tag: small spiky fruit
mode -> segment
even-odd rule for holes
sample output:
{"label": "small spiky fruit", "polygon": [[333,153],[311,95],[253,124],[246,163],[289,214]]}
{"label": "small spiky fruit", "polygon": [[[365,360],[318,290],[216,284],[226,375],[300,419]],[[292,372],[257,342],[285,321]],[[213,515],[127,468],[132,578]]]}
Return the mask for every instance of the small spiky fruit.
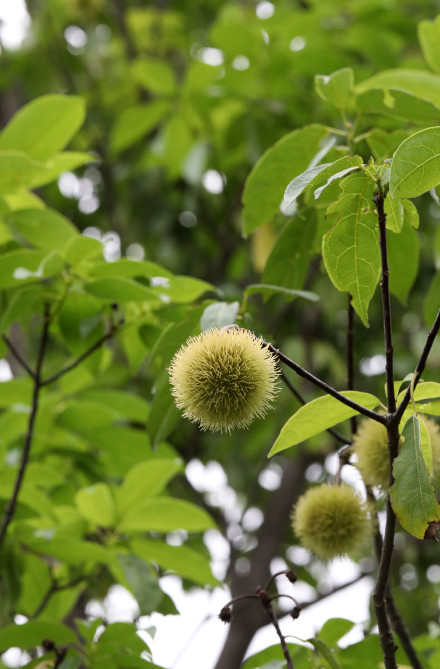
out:
{"label": "small spiky fruit", "polygon": [[169,372],[173,395],[178,408],[184,409],[183,415],[192,421],[198,423],[203,430],[220,431],[230,431],[236,427],[248,427],[254,418],[263,417],[270,406],[278,390],[276,381],[278,373],[275,357],[264,344],[262,339],[255,336],[251,331],[237,328],[214,328],[203,332],[198,336],[190,338],[175,355],[170,364]]}
{"label": "small spiky fruit", "polygon": [[292,526],[302,545],[323,561],[327,561],[354,552],[366,543],[371,534],[372,528],[367,506],[352,487],[346,485],[336,486],[324,484],[310,488],[298,501],[292,512]]}
{"label": "small spiky fruit", "polygon": [[[371,419],[363,419],[353,440],[353,448],[358,460],[357,465],[365,482],[371,486],[378,486],[384,491],[388,491],[390,478],[389,459],[386,428],[381,424]],[[433,473],[435,481],[440,479],[440,430],[438,424],[432,419],[425,416],[419,416],[424,423],[430,436],[433,461]]]}

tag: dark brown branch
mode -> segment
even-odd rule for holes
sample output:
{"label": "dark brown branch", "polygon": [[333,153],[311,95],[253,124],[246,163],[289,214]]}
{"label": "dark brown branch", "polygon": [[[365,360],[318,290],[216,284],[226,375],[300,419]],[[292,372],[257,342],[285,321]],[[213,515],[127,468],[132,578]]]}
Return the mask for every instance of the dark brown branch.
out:
{"label": "dark brown branch", "polygon": [[[415,372],[415,378],[412,385],[414,389],[418,383],[424,370],[431,349],[440,328],[440,310],[439,310],[429,333],[423,350],[416,367]],[[404,412],[408,405],[411,397],[411,384],[407,389],[407,390],[397,410],[397,417],[400,421]]]}
{"label": "dark brown branch", "polygon": [[300,376],[306,379],[342,403],[360,413],[384,425],[386,424],[386,418],[382,415],[370,410],[354,401],[349,399],[329,385],[309,372],[293,361],[269,343],[265,343],[269,350],[275,354],[279,360],[288,366]]}
{"label": "dark brown branch", "polygon": [[[307,403],[305,399],[297,389],[296,390],[282,371],[280,376],[285,384],[302,405],[304,405]],[[330,434],[337,440],[341,443],[345,445],[349,444],[350,440],[346,438],[343,434],[332,428],[328,428],[327,431]]]}
{"label": "dark brown branch", "polygon": [[31,378],[35,379],[35,372],[31,368],[23,357],[13,343],[7,336],[3,334],[2,337],[5,342],[10,350],[12,354],[19,363],[31,377]]}
{"label": "dark brown branch", "polygon": [[390,295],[389,284],[389,270],[387,254],[386,223],[386,216],[384,208],[384,204],[385,196],[379,183],[378,190],[373,197],[373,201],[376,206],[378,217],[380,246],[381,264],[381,285],[385,347],[387,400],[389,413],[396,412],[396,406],[394,384],[393,359],[393,347],[391,317]]}
{"label": "dark brown branch", "polygon": [[40,391],[42,386],[41,377],[41,373],[44,356],[47,343],[50,320],[50,311],[48,303],[45,303],[42,331],[36,364],[31,411],[29,418],[27,431],[19,468],[11,497],[6,506],[2,520],[0,531],[0,551],[4,540],[8,527],[13,518],[18,498],[23,481],[29,458],[33,437],[35,421],[38,410]]}
{"label": "dark brown branch", "polygon": [[80,364],[92,354],[102,346],[102,344],[113,336],[116,330],[116,326],[112,326],[110,330],[105,334],[86,351],[74,361],[70,364],[65,367],[58,372],[40,382],[40,386],[42,387],[50,384],[57,380],[64,375],[72,370]]}
{"label": "dark brown branch", "polygon": [[286,665],[287,669],[294,669],[294,667],[289,651],[285,638],[281,631],[278,620],[274,612],[272,607],[269,602],[265,605],[263,602],[263,606],[270,621],[274,627],[279,637],[284,656],[286,661]]}

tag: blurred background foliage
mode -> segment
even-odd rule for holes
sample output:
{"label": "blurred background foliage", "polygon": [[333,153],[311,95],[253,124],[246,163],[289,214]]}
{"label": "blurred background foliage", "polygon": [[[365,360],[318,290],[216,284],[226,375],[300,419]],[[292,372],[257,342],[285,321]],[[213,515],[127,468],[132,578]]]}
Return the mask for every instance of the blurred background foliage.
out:
{"label": "blurred background foliage", "polygon": [[[347,296],[334,290],[315,252],[304,270],[304,287],[320,295],[319,303],[249,295],[243,309],[243,290],[250,284],[259,283],[268,254],[288,218],[279,213],[247,240],[241,233],[241,198],[246,178],[261,154],[287,133],[310,122],[342,127],[338,113],[314,93],[314,76],[351,66],[357,83],[378,72],[396,67],[428,70],[417,39],[417,22],[437,17],[440,3],[432,0],[309,0],[218,2],[207,0],[143,2],[139,0],[26,0],[30,26],[20,47],[9,49],[6,38],[1,45],[0,122],[3,127],[20,107],[41,94],[58,93],[82,96],[86,102],[86,121],[69,148],[93,152],[96,162],[64,174],[56,182],[38,189],[38,195],[88,235],[103,241],[106,261],[125,258],[157,262],[174,274],[191,276],[210,282],[220,291],[216,298],[228,304],[234,321],[240,302],[242,323],[266,337],[305,367],[338,388],[346,386],[345,333],[347,318]],[[174,495],[190,499],[210,511],[230,546],[230,560],[215,572],[231,586],[234,594],[256,587],[275,556],[296,567],[301,579],[322,594],[329,588],[327,572],[298,550],[288,524],[289,508],[307,482],[328,479],[338,444],[327,434],[267,463],[266,455],[282,424],[300,404],[285,388],[274,412],[247,431],[226,436],[206,434],[182,420],[171,406],[164,369],[175,350],[197,328],[204,309],[217,301],[213,298],[190,305],[173,303],[161,309],[159,319],[124,332],[111,366],[97,358],[91,369],[99,389],[111,387],[140,394],[154,417],[147,428],[153,443],[160,443],[163,455],[179,454],[195,476],[178,476],[169,487]],[[430,323],[432,308],[424,300],[440,258],[440,237],[437,233],[440,206],[428,195],[417,202],[421,220],[419,274],[405,306],[393,298],[397,378],[413,369]],[[437,546],[423,545],[399,532],[393,574],[396,596],[412,632],[424,632],[428,621],[438,621],[440,581]],[[370,330],[355,322],[356,388],[384,396],[383,345],[380,299],[377,292],[370,307]],[[124,458],[103,463],[84,457],[74,486],[115,478]],[[116,577],[104,568],[81,594],[82,607],[92,598],[102,598]],[[206,491],[199,479],[218,461],[228,480],[217,493]],[[76,304],[65,310],[64,344],[51,350],[49,367],[54,373],[60,364]],[[246,626],[236,622],[243,652],[263,620],[258,616]],[[24,319],[17,337],[31,351],[35,350],[33,321]],[[440,350],[434,348],[424,380],[437,378]],[[317,394],[306,383],[291,379],[308,401]],[[189,535],[187,545],[206,552],[200,536]],[[392,118],[378,121],[386,131],[399,127]],[[75,391],[76,376],[68,376],[64,390]],[[165,597],[156,607],[166,613],[173,606]],[[74,414],[63,417],[68,431],[78,418]],[[107,426],[100,437],[104,442],[112,437]],[[270,555],[263,555],[262,543],[268,541]],[[370,148],[365,142],[363,159],[370,158]],[[224,660],[217,667],[236,666]]]}

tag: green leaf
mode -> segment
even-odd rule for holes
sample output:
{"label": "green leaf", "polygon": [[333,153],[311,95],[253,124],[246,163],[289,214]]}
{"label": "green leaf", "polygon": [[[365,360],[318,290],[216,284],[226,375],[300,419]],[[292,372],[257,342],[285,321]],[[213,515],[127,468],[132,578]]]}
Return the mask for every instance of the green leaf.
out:
{"label": "green leaf", "polygon": [[315,210],[311,209],[301,213],[288,222],[279,235],[266,262],[262,277],[262,284],[273,285],[289,289],[301,289],[304,283],[309,266],[317,226]]}
{"label": "green leaf", "polygon": [[392,132],[388,132],[380,128],[375,128],[366,135],[366,141],[374,157],[378,163],[391,158],[397,148],[410,133],[407,131],[397,130]]}
{"label": "green leaf", "polygon": [[58,623],[35,621],[30,621],[20,625],[14,624],[8,625],[0,631],[0,653],[12,647],[17,647],[24,650],[39,647],[44,639],[49,639],[56,644],[73,644],[77,643],[77,638],[73,631],[64,625]]}
{"label": "green leaf", "polygon": [[398,69],[382,71],[381,72],[362,82],[356,85],[356,93],[359,94],[374,88],[393,88],[408,92],[420,98],[430,101],[436,106],[440,108],[440,78],[436,75],[432,73],[420,70]]}
{"label": "green leaf", "polygon": [[162,294],[170,301],[176,303],[185,303],[194,301],[206,292],[217,292],[215,288],[209,283],[192,277],[184,276],[174,276],[163,282],[156,288],[157,294]]}
{"label": "green leaf", "polygon": [[133,107],[124,110],[118,117],[111,133],[110,144],[112,151],[115,154],[131,146],[140,140],[157,126],[169,112],[171,108],[169,102],[164,100],[154,100],[146,104]]}
{"label": "green leaf", "polygon": [[6,217],[6,221],[11,229],[17,233],[34,246],[49,251],[62,251],[66,244],[73,238],[79,237],[78,231],[65,217],[50,209],[24,209],[11,213]]}
{"label": "green leaf", "polygon": [[117,390],[104,389],[95,387],[84,391],[81,395],[81,399],[90,400],[105,405],[114,414],[116,418],[128,421],[132,421],[140,424],[145,423],[148,412],[148,403],[143,397],[124,390],[119,391]]}
{"label": "green leaf", "polygon": [[387,239],[387,244],[389,271],[389,283],[391,292],[399,299],[401,303],[405,304],[410,290],[417,276],[419,263],[419,246],[418,235],[411,225],[405,220],[402,228],[400,234],[389,232]]}
{"label": "green leaf", "polygon": [[46,170],[40,177],[36,177],[32,185],[36,188],[54,181],[64,172],[74,170],[83,165],[92,162],[96,163],[100,161],[95,155],[83,152],[63,151],[52,156],[45,164]]}
{"label": "green leaf", "polygon": [[105,300],[118,303],[123,303],[133,301],[137,302],[154,301],[159,301],[159,298],[154,290],[143,285],[131,279],[123,277],[108,277],[110,278],[100,279],[89,283],[84,286],[85,290],[89,293]]}
{"label": "green leaf", "polygon": [[342,193],[337,201],[328,208],[327,214],[337,213],[338,217],[336,225],[323,236],[323,258],[328,273],[337,290],[345,291],[353,296],[352,305],[364,323],[368,328],[368,305],[373,295],[380,276],[380,257],[377,221],[372,205],[373,185],[364,174],[355,174],[346,178],[341,183]]}
{"label": "green leaf", "polygon": [[179,499],[167,497],[160,497],[147,500],[136,508],[129,511],[123,518],[118,527],[118,531],[124,532],[153,531],[164,533],[180,529],[186,530],[190,532],[201,531],[215,527],[213,520],[204,510],[189,502]]}
{"label": "green leaf", "polygon": [[139,57],[133,61],[130,68],[132,76],[135,82],[151,92],[161,95],[169,96],[174,94],[176,90],[176,79],[173,71],[170,65],[167,61],[143,57]]}
{"label": "green leaf", "polygon": [[278,286],[263,284],[252,284],[246,287],[244,294],[246,297],[255,294],[262,294],[266,299],[275,294],[280,294],[284,296],[286,300],[290,301],[298,297],[300,297],[313,302],[317,301],[321,298],[316,294],[309,291],[290,289]]}
{"label": "green leaf", "polygon": [[32,394],[32,383],[30,379],[13,379],[9,381],[0,382],[0,408],[13,407],[13,405],[18,405],[27,407],[30,406]]}
{"label": "green leaf", "polygon": [[431,525],[440,522],[440,506],[437,500],[422,454],[420,446],[420,420],[416,417],[412,417],[406,422],[401,435],[403,442],[399,454],[393,464],[393,473],[395,481],[389,492],[393,509],[402,526],[414,536],[420,539],[424,539]]}
{"label": "green leaf", "polygon": [[440,183],[440,126],[420,130],[403,141],[394,154],[390,176],[390,192],[392,197],[416,197],[430,190]]}
{"label": "green leaf", "polygon": [[418,25],[418,37],[425,59],[431,68],[438,73],[440,73],[440,16],[437,16],[434,21],[421,21]]}
{"label": "green leaf", "polygon": [[419,215],[417,209],[411,200],[405,199],[401,200],[403,206],[404,212],[404,219],[408,221],[413,228],[418,229],[419,225]]}
{"label": "green leaf", "polygon": [[83,488],[76,493],[75,498],[76,505],[81,515],[91,523],[92,527],[112,527],[115,521],[116,515],[114,500],[109,486],[103,483],[98,483],[86,488]]}
{"label": "green leaf", "polygon": [[427,326],[431,327],[436,316],[440,308],[440,272],[437,272],[434,276],[428,289],[424,303],[424,319]]}
{"label": "green leaf", "polygon": [[119,516],[122,517],[131,509],[141,504],[145,500],[157,495],[161,493],[168,482],[172,478],[182,469],[182,461],[179,459],[151,459],[147,461],[139,463],[128,472],[124,478],[123,484],[116,492],[116,503]]}
{"label": "green leaf", "polygon": [[78,399],[73,399],[58,409],[58,413],[57,422],[62,426],[80,433],[96,428],[107,426],[117,418],[117,414],[104,404]]}
{"label": "green leaf", "polygon": [[325,169],[333,166],[333,163],[326,163],[308,169],[293,179],[288,185],[284,193],[282,207],[283,205],[283,211],[290,211],[299,196],[315,179]]}
{"label": "green leaf", "polygon": [[23,152],[11,150],[0,150],[0,195],[14,193],[23,189],[33,187],[39,180],[43,179],[48,171],[46,167],[43,163],[35,161]]}
{"label": "green leaf", "polygon": [[217,302],[208,306],[207,306],[203,312],[200,322],[201,329],[205,330],[216,327],[217,329],[234,323],[236,319],[240,306],[240,302],[225,303],[227,302]]}
{"label": "green leaf", "polygon": [[326,621],[319,633],[319,638],[331,647],[335,647],[338,641],[350,631],[354,627],[355,623],[347,619],[339,618],[333,618]]}
{"label": "green leaf", "polygon": [[102,302],[96,298],[90,295],[72,293],[66,297],[61,306],[59,313],[58,320],[61,334],[69,349],[74,353],[79,354],[95,343],[103,334],[103,325],[101,316],[102,308]]}
{"label": "green leaf", "polygon": [[13,294],[0,320],[0,331],[6,332],[13,323],[18,321],[24,316],[28,316],[35,304],[41,300],[42,292],[42,286],[38,284],[15,289]]}
{"label": "green leaf", "polygon": [[163,594],[159,586],[157,576],[143,559],[136,555],[131,555],[119,554],[118,559],[122,566],[125,578],[138,603],[140,615],[151,615],[159,606]]}
{"label": "green leaf", "polygon": [[337,160],[324,169],[311,183],[311,188],[315,188],[314,195],[314,200],[318,199],[324,190],[332,183],[336,180],[342,178],[362,165],[362,158],[358,156],[345,156]]}
{"label": "green leaf", "polygon": [[16,287],[18,285],[24,285],[25,283],[34,282],[46,277],[56,274],[61,271],[63,264],[62,260],[56,253],[52,252],[48,254],[42,251],[37,251],[25,249],[20,249],[5,253],[1,256],[0,271],[0,289]]}
{"label": "green leaf", "polygon": [[394,233],[398,233],[402,230],[404,218],[404,211],[403,207],[402,200],[398,199],[394,200],[391,197],[388,192],[385,199],[384,208],[386,216],[386,227]]}
{"label": "green leaf", "polygon": [[79,235],[78,236],[74,236],[69,239],[63,251],[63,256],[68,263],[74,266],[91,259],[102,258],[103,250],[103,246],[102,242],[92,238]]}
{"label": "green leaf", "polygon": [[152,448],[156,449],[173,431],[180,419],[180,412],[175,405],[174,399],[171,393],[171,389],[167,370],[165,369],[159,376],[156,381],[155,392],[148,417],[147,426],[148,433],[151,441]]}
{"label": "green leaf", "polygon": [[0,150],[13,150],[22,151],[35,160],[46,161],[59,151],[63,149],[81,126],[85,116],[85,103],[83,99],[78,97],[61,95],[47,95],[36,99],[21,109],[17,113],[0,134]]}
{"label": "green leaf", "polygon": [[315,155],[319,150],[321,142],[327,134],[327,129],[320,125],[311,125],[302,129],[294,131],[281,139],[263,155],[254,167],[246,182],[243,197],[243,230],[246,235],[253,232],[256,228],[270,220],[279,210],[285,188],[285,184],[306,170]]}
{"label": "green leaf", "polygon": [[27,540],[30,546],[36,551],[43,554],[52,556],[68,564],[77,567],[81,565],[87,565],[89,570],[93,568],[95,564],[101,564],[110,565],[114,559],[112,553],[105,547],[91,541],[85,541],[71,537],[66,534],[60,533],[48,539],[35,535]]}
{"label": "green leaf", "polygon": [[343,669],[343,668],[338,661],[326,643],[322,640],[316,637],[306,640],[313,645],[315,649],[326,661],[331,669]]}
{"label": "green leaf", "polygon": [[[440,383],[434,382],[420,382],[414,390],[413,396],[416,402],[435,399],[440,398]],[[398,402],[400,403],[405,395],[406,389],[400,393],[398,397]]]}
{"label": "green leaf", "polygon": [[[285,424],[270,451],[268,458],[313,436],[359,413],[355,410],[329,395],[325,395],[314,400],[301,407]],[[369,409],[373,409],[380,404],[380,400],[371,394],[354,391],[343,391],[342,394],[346,397]]]}
{"label": "green leaf", "polygon": [[141,277],[152,278],[156,277],[165,278],[170,278],[174,275],[165,268],[155,263],[148,261],[136,261],[124,258],[112,263],[102,261],[94,264],[90,271],[90,275],[96,278],[129,277]]}
{"label": "green leaf", "polygon": [[348,105],[354,94],[354,81],[353,70],[350,68],[343,68],[329,75],[315,75],[315,89],[318,95],[324,100],[329,102],[339,109],[343,109]]}
{"label": "green leaf", "polygon": [[395,88],[374,88],[362,94],[357,97],[357,107],[361,113],[379,114],[392,117],[404,122],[408,120],[415,124],[416,123],[427,125],[431,125],[437,122],[440,114],[440,108],[428,100],[422,99],[409,92],[402,91]]}
{"label": "green leaf", "polygon": [[179,575],[201,585],[210,585],[214,586],[218,584],[217,580],[212,574],[208,559],[194,550],[186,546],[174,546],[158,540],[143,539],[137,540],[130,541],[130,549],[147,562],[157,563],[162,569],[175,572]]}

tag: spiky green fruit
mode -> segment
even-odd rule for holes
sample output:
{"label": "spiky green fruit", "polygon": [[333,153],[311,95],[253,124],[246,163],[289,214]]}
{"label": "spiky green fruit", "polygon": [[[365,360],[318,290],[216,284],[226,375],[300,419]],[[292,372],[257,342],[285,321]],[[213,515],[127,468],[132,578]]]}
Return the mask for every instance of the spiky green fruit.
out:
{"label": "spiky green fruit", "polygon": [[178,408],[184,409],[184,416],[199,424],[202,429],[214,431],[229,431],[236,427],[248,427],[255,417],[263,417],[271,404],[278,390],[276,381],[278,374],[276,359],[262,340],[249,331],[237,328],[213,328],[191,338],[180,349],[171,361],[169,372],[173,395]]}
{"label": "spiky green fruit", "polygon": [[[360,424],[353,441],[353,449],[357,456],[357,466],[361,473],[364,480],[368,485],[380,487],[385,492],[389,489],[390,471],[386,427],[371,419],[364,419]],[[440,480],[440,430],[438,425],[433,419],[420,415],[426,427],[430,437],[433,462],[433,475],[435,480]]]}
{"label": "spiky green fruit", "polygon": [[326,561],[355,552],[365,544],[371,535],[372,527],[367,506],[352,487],[346,485],[336,486],[324,484],[310,488],[298,501],[292,512],[292,527],[302,545],[322,560]]}

